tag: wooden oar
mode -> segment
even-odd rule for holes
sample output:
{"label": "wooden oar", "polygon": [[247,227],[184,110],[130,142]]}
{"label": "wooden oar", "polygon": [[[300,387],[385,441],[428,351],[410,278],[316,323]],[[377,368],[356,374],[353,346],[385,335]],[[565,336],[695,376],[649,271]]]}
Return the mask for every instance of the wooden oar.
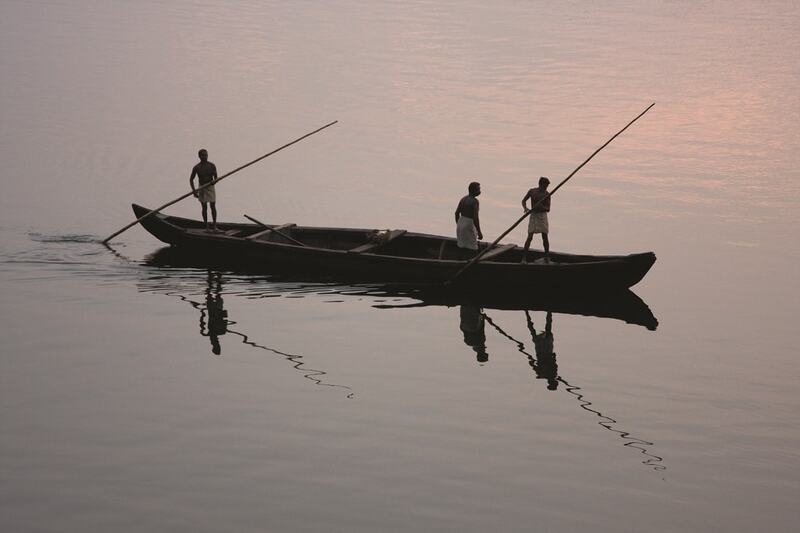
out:
{"label": "wooden oar", "polygon": [[200,186],[195,190],[185,194],[147,213],[106,238],[102,243],[106,244],[112,239],[128,229],[139,223],[146,218],[180,201],[192,195],[196,192],[211,186],[219,182],[225,178],[255,163],[316,133],[337,123],[339,121],[334,121],[330,123],[296,139],[252,161],[233,170],[211,182]]}
{"label": "wooden oar", "polygon": [[571,173],[563,180],[551,191],[537,202],[531,206],[531,210],[526,210],[524,214],[505,231],[499,237],[462,267],[451,279],[445,282],[445,285],[452,284],[455,280],[493,248],[509,233],[515,228],[527,217],[532,213],[534,208],[536,207],[546,199],[550,197],[597,154],[637,120],[653,107],[656,103],[653,103],[642,112],[595,151]]}
{"label": "wooden oar", "polygon": [[278,229],[274,227],[270,227],[264,223],[244,213],[244,217],[261,226],[269,230],[274,232],[292,242],[300,246],[306,246],[305,244],[299,241],[284,233]]}

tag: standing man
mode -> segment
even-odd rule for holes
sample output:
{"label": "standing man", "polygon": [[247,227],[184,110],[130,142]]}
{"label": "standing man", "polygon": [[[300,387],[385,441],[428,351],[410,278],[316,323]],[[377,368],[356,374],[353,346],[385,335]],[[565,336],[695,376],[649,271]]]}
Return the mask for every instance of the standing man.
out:
{"label": "standing man", "polygon": [[207,232],[209,228],[207,216],[207,204],[210,203],[212,215],[213,226],[213,231],[217,231],[216,220],[217,222],[217,214],[215,204],[215,194],[214,185],[210,185],[198,191],[195,187],[194,182],[195,175],[198,177],[199,185],[202,186],[217,179],[217,171],[215,165],[208,161],[208,153],[206,149],[200,149],[198,155],[200,162],[193,167],[190,179],[190,185],[195,196],[201,202],[202,208],[202,216]]}
{"label": "standing man", "polygon": [[529,249],[534,233],[541,233],[542,237],[545,254],[545,261],[549,261],[549,237],[548,239],[549,226],[547,214],[550,210],[550,194],[546,191],[550,182],[547,177],[543,176],[539,178],[539,187],[530,189],[522,200],[523,210],[528,211],[527,200],[531,199],[531,207],[533,211],[529,216],[528,233],[524,248],[522,263],[526,263],[527,253]]}
{"label": "standing man", "polygon": [[459,202],[455,212],[455,220],[457,224],[457,244],[459,248],[471,250],[478,250],[478,240],[483,238],[479,221],[479,202],[477,198],[481,193],[480,184],[477,182],[471,182],[468,187],[468,195],[464,196]]}

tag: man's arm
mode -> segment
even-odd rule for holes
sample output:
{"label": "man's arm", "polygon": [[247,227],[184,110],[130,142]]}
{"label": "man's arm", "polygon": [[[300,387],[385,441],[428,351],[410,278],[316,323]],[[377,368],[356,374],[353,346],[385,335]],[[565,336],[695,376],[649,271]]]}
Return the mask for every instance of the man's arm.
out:
{"label": "man's arm", "polygon": [[458,223],[462,206],[463,199],[461,200],[460,200],[455,211],[455,222]]}
{"label": "man's arm", "polygon": [[476,198],[475,201],[475,207],[474,209],[475,213],[474,224],[477,231],[478,240],[479,239],[483,239],[483,235],[480,228],[479,215],[479,202]]}
{"label": "man's arm", "polygon": [[528,209],[527,205],[527,201],[530,197],[533,204],[533,201],[531,197],[531,192],[530,188],[524,197],[523,196],[522,202],[522,206],[525,211],[529,210]]}
{"label": "man's arm", "polygon": [[193,195],[197,198],[198,194],[194,185],[194,179],[197,174],[196,167],[193,167],[190,177],[190,186],[193,192]]}
{"label": "man's arm", "polygon": [[534,324],[532,319],[528,310],[525,310],[527,324],[530,334],[531,332],[532,340],[536,335]]}

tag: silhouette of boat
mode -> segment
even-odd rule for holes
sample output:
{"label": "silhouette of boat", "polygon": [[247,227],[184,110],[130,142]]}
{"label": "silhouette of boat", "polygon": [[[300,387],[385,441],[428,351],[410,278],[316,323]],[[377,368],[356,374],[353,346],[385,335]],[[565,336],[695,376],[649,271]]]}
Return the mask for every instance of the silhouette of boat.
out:
{"label": "silhouette of boat", "polygon": [[[351,281],[442,283],[453,278],[471,256],[466,256],[467,251],[458,248],[454,238],[396,230],[384,231],[365,229],[233,223],[218,223],[219,232],[206,231],[204,222],[157,213],[143,220],[141,225],[159,240],[197,256],[209,266],[228,268],[235,267],[262,273],[302,273],[329,276]],[[530,250],[525,257],[527,264],[521,263],[525,251],[516,245],[498,245],[458,278],[458,285],[516,292],[586,293],[612,291],[631,287],[642,279],[657,259],[652,252],[615,256],[577,255],[551,252],[547,262],[542,251]],[[149,209],[133,204],[137,218],[146,214]],[[487,243],[480,243],[482,250]]]}

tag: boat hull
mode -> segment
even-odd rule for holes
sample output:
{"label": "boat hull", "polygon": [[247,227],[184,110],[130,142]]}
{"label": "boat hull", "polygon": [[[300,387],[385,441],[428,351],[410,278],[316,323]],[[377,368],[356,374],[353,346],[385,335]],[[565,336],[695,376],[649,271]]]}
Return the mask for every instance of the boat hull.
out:
{"label": "boat hull", "polygon": [[[433,235],[408,233],[393,243],[372,253],[354,253],[350,250],[319,246],[301,246],[276,236],[276,240],[264,240],[251,238],[261,228],[253,224],[219,224],[220,233],[205,232],[203,222],[155,213],[140,222],[144,228],[161,241],[176,247],[210,266],[262,273],[280,273],[321,275],[345,281],[359,281],[441,283],[452,279],[469,258],[438,258],[432,248],[457,252],[454,239]],[[541,261],[541,252],[530,251],[527,265],[520,262],[523,251],[515,247],[497,260],[478,261],[460,276],[456,282],[462,286],[476,286],[509,290],[559,292],[601,292],[628,288],[640,281],[655,262],[655,256],[652,252],[622,256],[583,256],[553,253],[550,262]],[[347,240],[376,231],[368,229],[294,227],[291,234],[302,240],[322,239],[325,235],[339,246],[347,246]],[[137,218],[148,212],[147,208],[133,205]],[[231,236],[237,233],[246,236]]]}

